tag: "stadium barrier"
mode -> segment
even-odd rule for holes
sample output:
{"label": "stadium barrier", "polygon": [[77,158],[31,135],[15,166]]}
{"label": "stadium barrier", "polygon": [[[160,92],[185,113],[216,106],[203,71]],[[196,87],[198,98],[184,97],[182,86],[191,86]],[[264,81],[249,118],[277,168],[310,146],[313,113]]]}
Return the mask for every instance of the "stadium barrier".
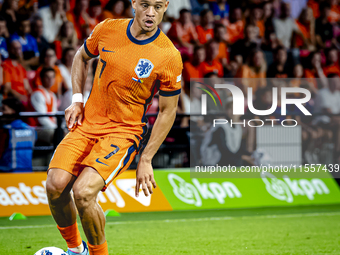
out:
{"label": "stadium barrier", "polygon": [[[145,197],[142,191],[138,198],[135,197],[135,171],[126,171],[116,179],[109,186],[106,192],[99,194],[98,200],[104,211],[108,209],[113,209],[119,212],[134,212],[159,211],[213,209],[224,208],[237,208],[283,206],[330,204],[340,204],[340,190],[334,179],[330,177],[329,173],[325,173],[327,178],[288,178],[277,178],[270,173],[259,178],[190,178],[190,169],[171,169],[169,170],[155,170],[154,173],[157,186],[152,196]],[[46,173],[14,173],[10,174],[1,174],[0,183],[0,216],[9,216],[16,211],[28,216],[43,215],[50,215],[45,191]]]}

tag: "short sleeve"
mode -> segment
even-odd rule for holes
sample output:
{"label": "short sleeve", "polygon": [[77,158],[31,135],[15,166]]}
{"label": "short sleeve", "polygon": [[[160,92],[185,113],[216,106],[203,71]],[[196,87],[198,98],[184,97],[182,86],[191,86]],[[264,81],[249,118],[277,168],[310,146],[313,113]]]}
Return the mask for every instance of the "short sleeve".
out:
{"label": "short sleeve", "polygon": [[99,54],[99,50],[98,48],[100,36],[104,28],[104,25],[107,20],[105,20],[103,21],[97,25],[96,26],[90,35],[85,41],[84,46],[86,52],[88,56],[92,58],[96,58]]}
{"label": "short sleeve", "polygon": [[162,96],[173,96],[177,95],[181,93],[181,80],[183,65],[180,53],[177,51],[173,58],[168,62],[166,66],[165,66],[160,79],[160,89],[159,94]]}

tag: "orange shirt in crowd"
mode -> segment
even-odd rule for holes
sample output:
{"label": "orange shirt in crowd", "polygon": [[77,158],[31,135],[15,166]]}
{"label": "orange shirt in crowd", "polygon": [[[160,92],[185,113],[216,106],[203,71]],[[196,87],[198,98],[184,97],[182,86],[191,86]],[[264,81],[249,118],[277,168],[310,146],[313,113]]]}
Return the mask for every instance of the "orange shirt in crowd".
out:
{"label": "orange shirt in crowd", "polygon": [[223,77],[224,73],[222,64],[218,61],[217,60],[213,60],[211,63],[211,64],[205,61],[200,64],[199,66],[199,70],[201,73],[203,77],[207,74],[212,72],[216,73],[219,77]]}
{"label": "orange shirt in crowd", "polygon": [[197,36],[198,34],[198,39],[201,44],[205,44],[206,43],[211,39],[214,37],[214,32],[212,28],[210,29],[204,30],[204,28],[203,27],[199,25],[200,26],[196,26]]}
{"label": "orange shirt in crowd", "polygon": [[189,82],[190,80],[190,78],[202,78],[203,76],[199,67],[200,66],[193,66],[191,62],[190,61],[186,61],[188,62],[185,62],[183,67],[184,67],[182,75],[185,82]]}
{"label": "orange shirt in crowd", "polygon": [[242,84],[246,87],[250,87],[253,88],[253,93],[259,88],[267,86],[266,85],[266,73],[265,71],[261,71],[258,73],[256,73],[253,69],[246,65],[243,65],[238,72],[237,76],[243,78],[242,80]]}
{"label": "orange shirt in crowd", "polygon": [[219,44],[219,49],[218,54],[216,58],[216,61],[217,59],[220,63],[222,59],[228,59],[228,49],[226,43],[222,42],[221,42]]}
{"label": "orange shirt in crowd", "polygon": [[316,18],[318,18],[320,15],[319,3],[317,1],[313,0],[309,0],[307,4],[307,6],[311,8],[313,11],[313,16]]}
{"label": "orange shirt in crowd", "polygon": [[332,64],[334,65],[327,66],[323,68],[323,71],[326,77],[330,74],[335,73],[339,75],[340,77],[340,68],[338,64]]}
{"label": "orange shirt in crowd", "polygon": [[[60,70],[58,67],[58,66],[55,65],[53,69],[55,70],[55,82],[51,88],[50,90],[56,94],[58,94],[59,91],[60,93],[59,89],[61,89],[61,84],[63,80]],[[37,69],[36,74],[34,81],[35,87],[41,86],[42,84],[40,76],[40,73],[43,68],[42,66],[41,66]]]}
{"label": "orange shirt in crowd", "polygon": [[14,66],[12,60],[8,59],[3,62],[3,83],[11,83],[11,89],[17,92],[22,95],[27,96],[27,92],[24,85],[24,80],[27,79],[27,73],[23,66],[19,63],[18,62],[16,66]]}
{"label": "orange shirt in crowd", "polygon": [[88,23],[89,26],[91,31],[93,30],[96,25],[96,20],[95,20],[88,16],[88,22],[86,22],[84,18],[81,15],[78,20],[75,15],[72,11],[68,11],[66,15],[68,20],[73,23],[75,31],[76,31],[78,39],[81,40],[86,35],[83,35],[83,27]]}
{"label": "orange shirt in crowd", "polygon": [[186,25],[182,26],[182,24],[180,22],[176,21],[172,24],[172,25],[170,29],[167,34],[167,36],[171,39],[173,43],[179,43],[178,41],[178,37],[180,37],[182,41],[186,43],[190,43],[194,40],[198,40],[198,36],[197,34],[193,23],[184,24]]}
{"label": "orange shirt in crowd", "polygon": [[227,30],[227,34],[228,40],[227,38],[228,43],[232,44],[236,42],[237,40],[245,38],[244,37],[244,21],[240,20],[234,23],[227,22],[226,26]]}
{"label": "orange shirt in crowd", "polygon": [[259,35],[261,38],[264,37],[265,33],[265,29],[264,20],[260,20],[256,22],[258,23],[256,24],[259,29]]}
{"label": "orange shirt in crowd", "polygon": [[340,6],[336,5],[332,5],[334,6],[331,6],[331,9],[328,17],[328,21],[331,23],[334,23],[340,21]]}
{"label": "orange shirt in crowd", "polygon": [[316,76],[318,75],[317,74],[316,71],[308,69],[304,69],[304,77],[308,79],[306,80],[309,80],[309,82],[313,83],[314,87],[316,88],[318,87],[315,78],[320,78]]}
{"label": "orange shirt in crowd", "polygon": [[[306,25],[304,25],[297,20],[296,19],[296,24],[299,29],[303,35],[306,39],[310,39],[310,28],[305,26]],[[302,35],[296,35],[296,40],[295,40],[297,48],[298,47],[302,47],[304,45],[304,41],[302,37],[300,36]]]}

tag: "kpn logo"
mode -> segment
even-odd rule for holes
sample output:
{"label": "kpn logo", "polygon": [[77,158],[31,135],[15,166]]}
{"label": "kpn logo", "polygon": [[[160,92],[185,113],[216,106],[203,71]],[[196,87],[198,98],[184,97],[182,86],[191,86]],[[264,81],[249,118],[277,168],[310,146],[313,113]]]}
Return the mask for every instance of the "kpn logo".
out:
{"label": "kpn logo", "polygon": [[[201,114],[206,116],[208,112],[207,105],[207,95],[209,95],[217,107],[216,96],[223,109],[223,101],[232,102],[232,111],[233,115],[245,115],[245,109],[247,108],[249,112],[257,116],[268,116],[269,119],[253,119],[247,120],[244,117],[243,121],[233,122],[232,116],[228,116],[230,120],[224,119],[213,119],[213,126],[227,124],[231,126],[236,125],[240,125],[254,127],[262,127],[267,122],[273,127],[276,122],[280,122],[283,127],[294,127],[298,125],[297,121],[294,119],[284,119],[281,117],[289,115],[288,105],[292,105],[291,108],[299,109],[303,115],[310,116],[312,115],[303,104],[307,103],[311,98],[311,93],[308,89],[293,87],[282,87],[278,88],[274,87],[271,89],[272,99],[272,104],[270,108],[266,109],[255,109],[254,102],[253,89],[250,87],[247,88],[247,95],[246,99],[242,90],[234,84],[215,84],[214,87],[198,82],[207,88],[197,87],[206,93],[201,94]],[[227,89],[228,98],[221,98],[216,90]],[[280,119],[269,118],[275,111],[276,116],[279,108]],[[303,95],[297,98],[289,98],[289,95],[298,95]],[[278,99],[278,95],[281,95],[279,106]],[[209,109],[209,111],[214,112],[214,109]]]}

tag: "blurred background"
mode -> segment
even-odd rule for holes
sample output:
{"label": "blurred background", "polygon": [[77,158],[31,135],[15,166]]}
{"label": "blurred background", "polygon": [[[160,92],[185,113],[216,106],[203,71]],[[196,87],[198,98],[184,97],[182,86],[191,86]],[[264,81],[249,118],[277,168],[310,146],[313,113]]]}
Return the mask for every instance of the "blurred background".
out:
{"label": "blurred background", "polygon": [[[298,121],[298,129],[285,130],[281,128],[269,129],[242,128],[235,130],[222,130],[219,134],[219,147],[228,151],[227,164],[231,160],[234,165],[257,164],[266,150],[272,152],[271,161],[278,164],[303,163],[340,164],[340,72],[339,61],[340,39],[340,8],[338,0],[248,0],[242,1],[170,0],[169,8],[160,27],[181,53],[184,65],[182,87],[175,124],[154,159],[153,164],[155,168],[189,167],[189,158],[202,163],[202,155],[208,152],[201,148],[207,128],[204,118],[189,116],[199,113],[202,90],[197,89],[197,83],[189,81],[193,78],[209,78],[215,85],[227,78],[237,79],[239,88],[246,92],[248,87],[253,88],[253,104],[256,109],[268,109],[272,104],[272,87],[299,87],[308,89],[313,96],[305,106],[313,116],[305,116],[298,110],[291,109],[289,117]],[[133,18],[133,11],[129,0],[0,0],[0,104],[2,111],[0,118],[0,172],[46,171],[51,157],[55,148],[68,131],[65,125],[63,111],[70,105],[72,96],[71,75],[72,60],[76,52],[97,24],[107,18]],[[84,91],[85,99],[89,96],[98,59],[92,59]],[[158,95],[156,95],[148,114],[149,135],[158,112]],[[221,109],[231,119],[230,111],[232,103],[230,95],[221,93]],[[251,119],[278,118],[279,113],[275,112],[270,116],[251,116]],[[236,142],[230,142],[227,137],[238,137]],[[136,160],[129,168],[136,169]],[[293,93],[292,98],[302,96]]]}

